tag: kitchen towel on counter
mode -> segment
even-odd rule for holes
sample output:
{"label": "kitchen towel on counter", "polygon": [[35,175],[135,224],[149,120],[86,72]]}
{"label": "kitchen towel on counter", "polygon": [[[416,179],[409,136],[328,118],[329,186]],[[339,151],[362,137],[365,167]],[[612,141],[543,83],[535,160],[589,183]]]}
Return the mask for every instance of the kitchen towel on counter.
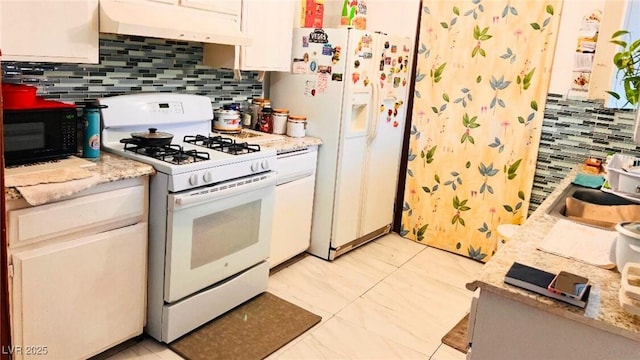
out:
{"label": "kitchen towel on counter", "polygon": [[8,167],[5,170],[5,187],[9,187],[30,186],[40,184],[55,183],[88,178],[93,174],[86,168],[95,167],[96,163],[91,161],[73,156],[63,159],[55,160],[39,163]]}
{"label": "kitchen towel on counter", "polygon": [[542,241],[536,246],[540,250],[564,257],[573,259],[607,269],[612,269],[616,266],[610,259],[610,252],[617,235],[617,231],[608,231],[590,226],[582,225],[569,221],[560,219],[552,228]]}
{"label": "kitchen towel on counter", "polygon": [[100,174],[93,174],[89,173],[89,177],[76,180],[72,180],[63,182],[41,184],[29,186],[17,186],[16,188],[28,203],[35,206],[58,200],[64,197],[69,196],[96,185],[100,182],[101,178]]}
{"label": "kitchen towel on counter", "polygon": [[71,167],[67,168],[63,168],[46,170],[35,172],[20,173],[14,174],[10,174],[5,177],[5,187],[22,187],[42,184],[59,183],[88,178],[92,176],[91,172],[85,169],[78,167]]}
{"label": "kitchen towel on counter", "polygon": [[592,175],[588,174],[578,173],[572,183],[578,185],[590,188],[600,188],[604,184],[605,178],[601,175]]}

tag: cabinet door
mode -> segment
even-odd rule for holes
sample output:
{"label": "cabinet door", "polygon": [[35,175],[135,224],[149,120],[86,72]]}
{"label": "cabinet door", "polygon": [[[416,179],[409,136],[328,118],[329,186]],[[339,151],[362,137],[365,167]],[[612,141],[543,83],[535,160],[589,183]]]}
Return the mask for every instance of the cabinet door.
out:
{"label": "cabinet door", "polygon": [[180,4],[183,6],[206,10],[215,12],[240,16],[242,7],[242,0],[180,0]]}
{"label": "cabinet door", "polygon": [[[11,259],[14,272],[11,282],[11,313],[13,345],[46,346],[47,358],[56,359],[77,359],[89,357],[142,333],[145,316],[146,292],[147,222],[31,250],[12,254]],[[18,353],[16,359],[31,358]]]}
{"label": "cabinet door", "polygon": [[244,0],[242,4],[242,24],[241,29],[244,35],[250,38],[252,42],[250,46],[241,46],[238,54],[235,47],[215,44],[205,44],[203,63],[209,66],[219,68],[237,68],[235,61],[239,56],[239,70],[269,71],[290,71],[293,23],[294,0]]}
{"label": "cabinet door", "polygon": [[269,261],[270,269],[275,266],[305,251],[310,245],[311,226],[314,194],[315,174],[290,182],[280,185],[276,187],[275,206],[275,214],[272,231],[272,240]]}
{"label": "cabinet door", "polygon": [[241,69],[246,70],[271,71],[290,71],[293,24],[293,18],[294,4],[293,0],[245,0],[243,3],[242,24],[243,33],[252,39],[252,45],[241,47]]}
{"label": "cabinet door", "polygon": [[60,0],[56,1],[38,0],[36,1],[3,1],[0,10],[0,46],[2,50],[3,60],[17,61],[61,62],[80,63],[98,63],[98,0]]}

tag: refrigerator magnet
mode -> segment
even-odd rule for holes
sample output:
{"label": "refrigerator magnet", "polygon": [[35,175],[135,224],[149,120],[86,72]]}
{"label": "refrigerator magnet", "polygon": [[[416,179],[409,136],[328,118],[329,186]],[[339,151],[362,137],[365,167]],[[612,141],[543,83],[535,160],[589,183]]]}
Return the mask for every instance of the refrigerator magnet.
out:
{"label": "refrigerator magnet", "polygon": [[332,68],[331,66],[323,65],[318,65],[318,72],[322,74],[331,74],[332,72]]}
{"label": "refrigerator magnet", "polygon": [[392,54],[393,53],[397,53],[397,47],[396,45],[392,45],[390,50]]}
{"label": "refrigerator magnet", "polygon": [[292,64],[292,73],[295,74],[304,74],[307,72],[307,68],[306,64],[303,60],[299,59],[294,59],[293,63]]}
{"label": "refrigerator magnet", "polygon": [[329,75],[325,73],[322,73],[318,75],[318,80],[317,87],[318,93],[322,94],[326,92],[328,85],[328,83]]}
{"label": "refrigerator magnet", "polygon": [[335,64],[337,64],[340,60],[341,51],[341,47],[340,46],[336,46],[333,50],[332,62]]}
{"label": "refrigerator magnet", "polygon": [[333,73],[331,77],[331,80],[334,81],[342,81],[343,75],[344,74],[338,73]]}
{"label": "refrigerator magnet", "polygon": [[328,36],[324,30],[320,29],[314,29],[314,31],[309,34],[309,42],[314,43],[319,43],[324,44],[329,42],[328,40]]}
{"label": "refrigerator magnet", "polygon": [[308,36],[302,36],[302,47],[307,48],[305,47],[309,47],[309,40]]}
{"label": "refrigerator magnet", "polygon": [[354,72],[351,77],[352,81],[354,84],[358,82],[360,78],[360,74],[358,72]]}
{"label": "refrigerator magnet", "polygon": [[317,68],[317,64],[315,60],[312,60],[310,63],[309,68],[311,72],[315,72]]}
{"label": "refrigerator magnet", "polygon": [[315,96],[316,92],[316,88],[315,90],[316,85],[316,81],[312,80],[309,80],[305,81],[305,86],[304,95],[307,96]]}
{"label": "refrigerator magnet", "polygon": [[331,45],[329,44],[324,44],[322,48],[322,55],[328,56],[332,56],[333,54],[333,49]]}

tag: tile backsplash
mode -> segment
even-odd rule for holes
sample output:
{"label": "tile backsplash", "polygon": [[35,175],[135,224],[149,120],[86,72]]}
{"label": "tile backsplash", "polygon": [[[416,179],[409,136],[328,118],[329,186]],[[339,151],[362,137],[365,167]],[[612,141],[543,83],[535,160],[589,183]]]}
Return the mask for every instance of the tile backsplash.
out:
{"label": "tile backsplash", "polygon": [[590,101],[566,100],[560,95],[548,94],[542,129],[541,141],[537,161],[529,212],[534,211],[537,207],[555,188],[570,170],[590,156],[600,159],[604,161],[608,153],[614,152],[636,156],[640,156],[640,147],[633,142],[633,131],[635,112],[631,110],[621,110],[604,108],[603,102]]}
{"label": "tile backsplash", "polygon": [[214,108],[233,102],[242,102],[262,95],[263,87],[256,72],[242,72],[243,79],[239,81],[233,79],[233,71],[224,69],[215,69],[202,65],[203,51],[203,43],[174,41],[161,39],[105,34],[100,34],[99,64],[28,63],[18,62],[2,62],[3,82],[22,83],[37,86],[39,95],[47,99],[73,102],[107,96],[147,92],[174,92],[204,95],[210,97]]}

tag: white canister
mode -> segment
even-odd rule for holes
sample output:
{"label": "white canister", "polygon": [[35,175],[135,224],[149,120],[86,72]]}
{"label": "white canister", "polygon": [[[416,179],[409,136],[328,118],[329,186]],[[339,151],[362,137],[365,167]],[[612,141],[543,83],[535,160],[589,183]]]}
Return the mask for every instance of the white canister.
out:
{"label": "white canister", "polygon": [[289,111],[286,109],[273,109],[273,134],[286,134],[287,130],[287,123],[289,115]]}
{"label": "white canister", "polygon": [[622,271],[626,263],[631,262],[636,263],[640,263],[640,222],[621,222],[616,225],[616,229],[618,233],[615,243],[615,251],[611,252],[613,260],[616,264],[619,271]]}
{"label": "white canister", "polygon": [[287,126],[287,130],[286,135],[293,137],[306,137],[306,131],[307,119],[303,116],[298,116],[292,115],[288,117]]}
{"label": "white canister", "polygon": [[240,119],[240,113],[235,110],[228,110],[220,109],[213,112],[215,116],[213,123],[213,129],[223,131],[241,131],[242,125]]}

